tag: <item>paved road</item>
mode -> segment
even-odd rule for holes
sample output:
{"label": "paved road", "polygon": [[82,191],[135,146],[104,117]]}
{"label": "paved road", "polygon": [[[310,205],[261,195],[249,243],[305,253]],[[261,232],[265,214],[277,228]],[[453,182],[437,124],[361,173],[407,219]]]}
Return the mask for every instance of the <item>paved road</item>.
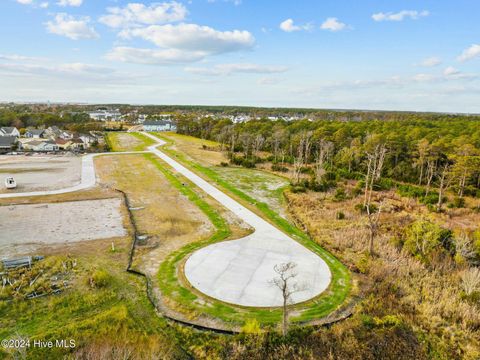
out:
{"label": "paved road", "polygon": [[[280,306],[283,300],[280,290],[271,283],[277,276],[273,269],[276,264],[291,262],[297,263],[296,275],[293,283],[305,290],[293,293],[291,303],[297,303],[310,299],[325,291],[331,280],[331,274],[328,265],[318,256],[206,181],[161,151],[156,147],[166,143],[151,134],[143,133],[158,143],[149,147],[147,151],[155,154],[241,219],[255,229],[254,233],[241,239],[214,244],[198,250],[190,256],[185,265],[185,275],[192,285],[203,293],[226,302],[246,306],[259,306],[263,307]],[[83,157],[81,183],[65,189],[19,193],[0,194],[0,198],[26,197],[67,193],[87,189],[95,186],[96,181],[93,157],[103,154],[90,154]],[[116,154],[128,154],[145,152],[125,152]]]}
{"label": "paved road", "polygon": [[[255,229],[254,233],[242,239],[217,243],[198,250],[190,256],[185,265],[185,275],[192,285],[203,293],[226,302],[240,305],[265,307],[280,306],[283,300],[280,290],[270,283],[277,276],[273,269],[275,265],[288,262],[293,262],[297,264],[295,281],[298,287],[307,289],[296,293],[292,297],[292,303],[298,303],[315,297],[327,288],[331,280],[331,275],[328,265],[321,258],[221,191],[164,153],[157,149],[158,144],[148,148],[151,151],[241,219]],[[147,132],[147,136],[159,142],[165,143]]]}
{"label": "paved road", "polygon": [[82,161],[81,178],[80,182],[76,185],[69,187],[61,189],[53,190],[35,191],[29,192],[12,192],[0,194],[0,198],[7,198],[30,197],[63,194],[83,190],[94,187],[96,184],[96,176],[93,158],[101,155],[124,154],[129,154],[146,153],[144,152],[122,152],[120,153],[102,153],[90,154],[83,156]]}

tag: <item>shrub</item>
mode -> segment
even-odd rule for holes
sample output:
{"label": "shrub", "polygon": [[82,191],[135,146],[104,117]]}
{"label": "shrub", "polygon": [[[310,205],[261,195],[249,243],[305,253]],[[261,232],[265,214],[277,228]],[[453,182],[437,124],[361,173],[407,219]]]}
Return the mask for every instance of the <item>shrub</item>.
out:
{"label": "shrub", "polygon": [[344,201],[347,197],[346,193],[344,188],[337,188],[336,193],[335,191],[334,199],[337,201]]}
{"label": "shrub", "polygon": [[283,172],[288,172],[288,168],[279,164],[272,164],[271,169],[272,171]]}
{"label": "shrub", "polygon": [[[367,206],[362,203],[358,203],[360,204],[355,205],[355,210],[359,211],[360,213],[364,214],[368,213],[367,210]],[[378,207],[376,205],[372,204],[370,204],[369,208],[370,214],[372,214],[378,211]]]}
{"label": "shrub", "polygon": [[464,208],[465,206],[465,200],[464,198],[456,197],[453,201],[453,206],[456,208]]}
{"label": "shrub", "polygon": [[301,185],[297,185],[295,186],[291,186],[291,191],[294,193],[304,193],[308,190],[303,186]]}
{"label": "shrub", "polygon": [[102,269],[97,269],[92,275],[89,279],[89,283],[91,287],[101,288],[105,287],[109,285],[111,281],[111,277],[109,273],[106,271]]}
{"label": "shrub", "polygon": [[442,247],[446,250],[451,251],[452,245],[452,234],[450,230],[444,229],[438,225],[428,220],[417,220],[408,227],[405,232],[404,248],[413,255],[425,262],[429,262],[429,256],[437,249]]}
{"label": "shrub", "polygon": [[222,167],[227,167],[230,165],[226,162],[221,162],[220,165]]}
{"label": "shrub", "polygon": [[241,330],[243,332],[241,333],[250,334],[257,334],[261,333],[261,330],[259,322],[255,319],[247,319]]}
{"label": "shrub", "polygon": [[345,214],[342,212],[340,211],[336,213],[336,218],[337,220],[341,220],[345,219]]}

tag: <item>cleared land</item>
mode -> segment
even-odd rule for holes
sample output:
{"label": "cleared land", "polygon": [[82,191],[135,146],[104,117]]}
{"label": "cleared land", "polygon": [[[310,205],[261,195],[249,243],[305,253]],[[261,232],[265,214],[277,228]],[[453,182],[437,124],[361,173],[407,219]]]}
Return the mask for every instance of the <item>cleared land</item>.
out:
{"label": "cleared land", "polygon": [[[186,275],[194,286],[210,296],[232,303],[249,306],[278,306],[281,295],[278,289],[273,289],[269,280],[275,277],[273,266],[276,262],[293,261],[299,265],[298,274],[306,290],[297,293],[294,302],[304,301],[324,291],[330,282],[330,271],[323,258],[329,263],[333,272],[332,284],[328,295],[342,296],[348,293],[349,285],[348,272],[336,259],[322,249],[307,241],[306,237],[263,204],[264,215],[271,216],[278,226],[291,236],[300,236],[299,240],[303,246],[233,199],[181,165],[170,157],[151,147],[152,151],[170,165],[250,225],[256,229],[254,234],[237,241],[212,245],[194,253],[185,266]],[[188,161],[181,154],[166,150],[169,154],[198,171],[245,200],[253,201],[230,184],[218,181],[209,170]],[[242,245],[225,259],[219,254],[211,257],[208,251],[213,248],[227,250],[231,247],[230,243],[240,244]],[[322,254],[322,258],[310,250],[314,250]],[[192,267],[188,264],[193,257]],[[198,253],[201,259],[194,259]],[[196,273],[205,275],[200,277]],[[250,275],[249,279],[244,277]]]}
{"label": "cleared land", "polygon": [[0,234],[0,257],[6,257],[16,254],[30,253],[45,245],[65,245],[74,242],[121,237],[126,235],[121,212],[121,199],[104,199],[56,203],[30,204],[0,206],[0,219],[2,219],[2,230]]}
{"label": "cleared land", "polygon": [[116,152],[129,151],[140,151],[145,150],[147,146],[153,145],[155,143],[153,140],[136,133],[116,132],[109,132],[107,135],[107,141],[112,151]]}
{"label": "cleared land", "polygon": [[37,155],[33,156],[13,155],[0,156],[0,193],[6,193],[7,191],[4,186],[3,181],[6,176],[13,176],[18,184],[16,190],[9,190],[8,193],[12,193],[33,191],[54,190],[65,188],[78,184],[81,179],[81,166],[82,158],[75,156],[53,156]]}
{"label": "cleared land", "polygon": [[[140,256],[135,259],[138,266],[149,274],[155,275],[161,262],[168,254],[184,245],[198,240],[209,235],[212,229],[209,219],[174,187],[168,182],[149,155],[138,155],[106,156],[99,157],[95,161],[100,181],[99,182],[124,191],[128,197],[133,210],[133,215],[139,231],[148,238],[144,245],[144,250],[140,249]],[[134,136],[126,133],[124,138]]]}

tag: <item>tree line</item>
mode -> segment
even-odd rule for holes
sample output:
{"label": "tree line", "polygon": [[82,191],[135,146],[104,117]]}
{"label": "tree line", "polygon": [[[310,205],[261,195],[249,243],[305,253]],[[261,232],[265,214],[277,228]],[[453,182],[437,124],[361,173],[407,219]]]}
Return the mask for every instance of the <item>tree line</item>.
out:
{"label": "tree line", "polygon": [[[458,197],[471,196],[480,197],[480,122],[476,117],[460,116],[432,119],[419,118],[413,115],[409,118],[400,120],[395,116],[391,119],[363,121],[317,120],[302,120],[290,122],[281,120],[275,121],[263,119],[234,124],[229,119],[199,118],[187,115],[177,117],[177,132],[219,142],[222,150],[227,151],[232,162],[252,167],[258,162],[272,161],[272,169],[281,171],[286,164],[291,171],[291,178],[293,186],[302,183],[308,187],[322,189],[335,177],[357,178],[363,181],[366,197],[374,188],[382,185],[382,178],[421,187],[422,196],[415,197],[429,198],[436,194],[437,206],[441,208],[443,196],[448,188],[455,191]],[[413,186],[405,191],[414,193],[419,190]]]}

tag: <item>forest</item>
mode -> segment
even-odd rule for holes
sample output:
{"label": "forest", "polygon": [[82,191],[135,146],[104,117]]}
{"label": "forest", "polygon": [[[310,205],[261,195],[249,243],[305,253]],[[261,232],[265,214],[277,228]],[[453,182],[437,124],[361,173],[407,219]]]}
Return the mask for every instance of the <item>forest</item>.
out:
{"label": "forest", "polygon": [[[466,195],[480,198],[480,121],[472,118],[461,118],[430,120],[421,119],[401,120],[350,121],[308,120],[291,122],[281,121],[257,120],[236,124],[227,119],[223,120],[208,118],[197,120],[187,116],[178,118],[178,132],[184,134],[217,141],[222,144],[222,149],[229,151],[231,162],[252,168],[257,163],[268,161],[272,163],[272,170],[286,170],[285,165],[292,166],[292,184],[320,190],[332,185],[329,181],[341,178],[363,179],[374,159],[378,157],[380,169],[376,169],[381,175],[375,181],[374,187],[406,184],[422,186],[426,188],[423,195],[414,187],[404,190],[431,202],[436,199],[430,194],[433,189],[443,193],[447,189],[453,189],[460,199]],[[261,155],[268,153],[267,157]]]}

